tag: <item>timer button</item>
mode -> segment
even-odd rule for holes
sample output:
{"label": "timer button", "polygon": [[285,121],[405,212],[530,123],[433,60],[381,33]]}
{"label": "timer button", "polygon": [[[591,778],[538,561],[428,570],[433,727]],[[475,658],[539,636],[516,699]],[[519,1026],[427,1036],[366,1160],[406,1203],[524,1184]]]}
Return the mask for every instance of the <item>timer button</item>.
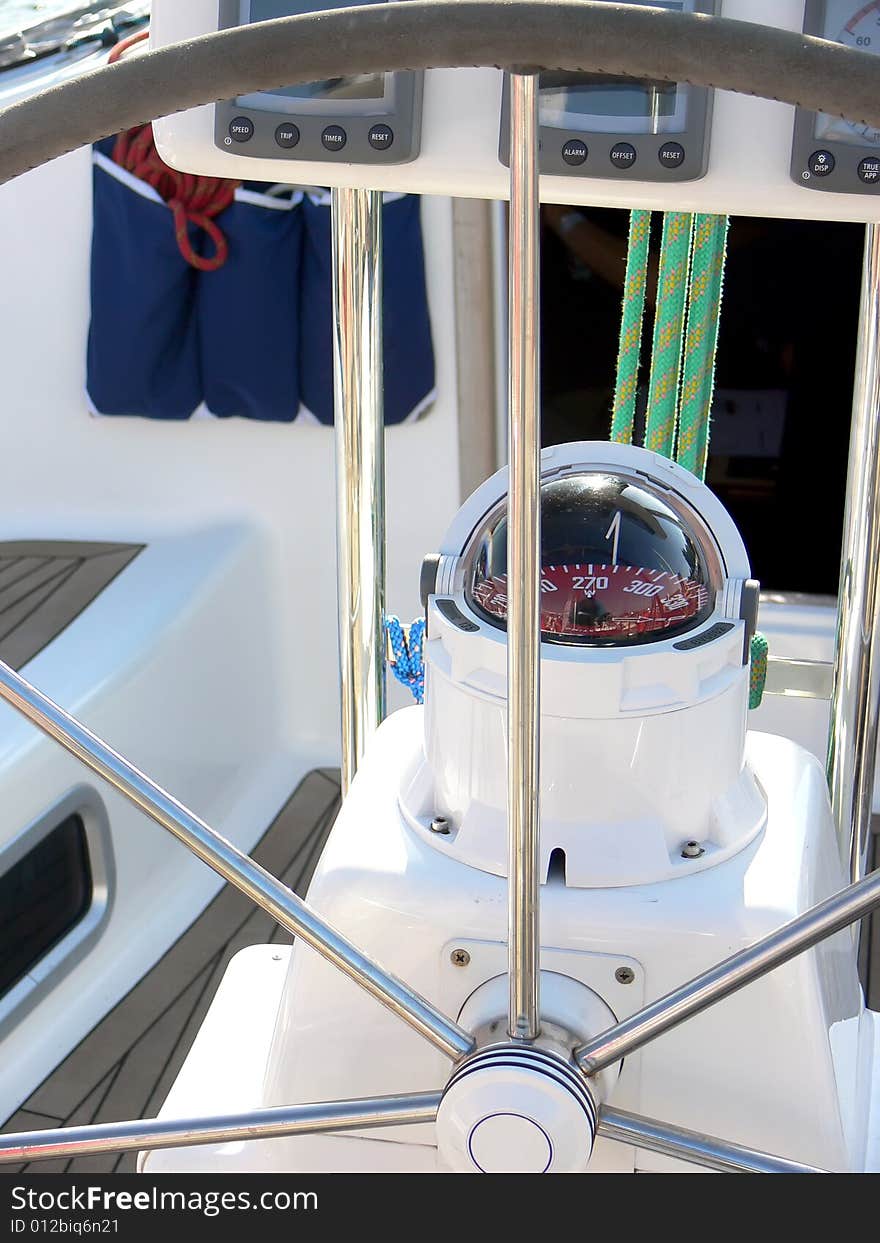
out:
{"label": "timer button", "polygon": [[233,119],[229,125],[229,136],[236,142],[243,143],[247,142],[254,136],[255,128],[253,121],[249,118],[244,116],[240,116]]}
{"label": "timer button", "polygon": [[858,174],[861,180],[867,184],[876,184],[880,178],[880,157],[867,157],[861,161],[858,167]]}
{"label": "timer button", "polygon": [[588,154],[588,149],[585,143],[578,139],[570,139],[563,145],[561,153],[565,163],[571,166],[578,166],[583,164],[587,160]]}
{"label": "timer button", "polygon": [[386,150],[391,147],[394,140],[394,133],[390,126],[384,123],[380,123],[372,126],[368,134],[368,139],[370,146],[377,150],[382,151]]}
{"label": "timer button", "polygon": [[635,164],[637,157],[637,152],[635,147],[631,144],[627,142],[619,142],[614,145],[610,152],[610,160],[613,166],[619,169],[626,169],[630,168]]}
{"label": "timer button", "polygon": [[834,156],[831,152],[824,150],[820,150],[813,153],[810,157],[808,163],[808,168],[813,175],[819,177],[824,177],[832,173],[836,165],[836,161]]}
{"label": "timer button", "polygon": [[347,144],[347,134],[344,128],[338,125],[329,125],[323,131],[321,137],[322,144],[327,150],[334,151],[340,150]]}
{"label": "timer button", "polygon": [[663,167],[670,169],[678,168],[684,162],[686,153],[684,148],[679,142],[666,142],[660,148],[658,154],[659,161]]}
{"label": "timer button", "polygon": [[299,128],[294,123],[284,123],[279,125],[275,132],[275,140],[278,146],[285,149],[290,149],[297,146],[301,137]]}

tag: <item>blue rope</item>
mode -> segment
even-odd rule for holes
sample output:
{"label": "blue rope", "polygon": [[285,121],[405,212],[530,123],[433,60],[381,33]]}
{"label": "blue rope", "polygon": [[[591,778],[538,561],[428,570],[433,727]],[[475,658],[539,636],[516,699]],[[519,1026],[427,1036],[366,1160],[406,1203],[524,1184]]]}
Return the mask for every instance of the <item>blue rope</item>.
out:
{"label": "blue rope", "polygon": [[408,687],[417,703],[422,704],[424,700],[425,675],[424,670],[423,648],[425,629],[425,619],[418,619],[408,627],[404,627],[397,616],[390,615],[385,618],[385,628],[391,644],[394,659],[391,663],[392,672],[399,682]]}

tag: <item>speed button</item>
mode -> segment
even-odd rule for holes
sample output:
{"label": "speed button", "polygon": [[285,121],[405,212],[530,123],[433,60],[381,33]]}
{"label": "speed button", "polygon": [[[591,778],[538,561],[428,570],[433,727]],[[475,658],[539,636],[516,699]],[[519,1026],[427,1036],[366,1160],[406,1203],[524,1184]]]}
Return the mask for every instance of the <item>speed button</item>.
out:
{"label": "speed button", "polygon": [[228,131],[231,139],[236,142],[241,143],[246,143],[254,136],[255,128],[253,121],[249,118],[245,116],[238,116],[230,122]]}

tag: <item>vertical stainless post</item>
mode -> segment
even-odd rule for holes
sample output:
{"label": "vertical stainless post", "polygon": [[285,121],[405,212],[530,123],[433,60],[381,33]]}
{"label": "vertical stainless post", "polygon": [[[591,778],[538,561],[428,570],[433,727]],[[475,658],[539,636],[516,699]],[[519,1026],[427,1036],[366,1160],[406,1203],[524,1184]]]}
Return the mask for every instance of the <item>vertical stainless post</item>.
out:
{"label": "vertical stainless post", "polygon": [[532,1040],[539,1034],[539,810],[540,648],[539,615],[540,527],[540,440],[538,378],[539,348],[539,222],[537,76],[513,73],[511,77],[511,181],[509,239],[509,450],[510,472],[508,504],[508,746],[509,1036]]}
{"label": "vertical stainless post", "polygon": [[843,855],[853,882],[865,874],[871,820],[880,702],[880,471],[880,227],[867,225],[849,462],[827,768],[833,810]]}
{"label": "vertical stainless post", "polygon": [[382,321],[382,196],[379,192],[334,188],[332,195],[335,418],[336,450],[338,599],[342,740],[342,790],[346,792],[360,761],[367,739],[385,716],[384,606],[385,578],[385,500]]}

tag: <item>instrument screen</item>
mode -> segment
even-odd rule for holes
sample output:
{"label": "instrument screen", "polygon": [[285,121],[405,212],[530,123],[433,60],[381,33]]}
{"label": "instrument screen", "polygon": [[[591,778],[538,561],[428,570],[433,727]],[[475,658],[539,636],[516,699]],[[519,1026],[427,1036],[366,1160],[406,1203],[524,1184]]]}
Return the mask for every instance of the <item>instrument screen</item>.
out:
{"label": "instrument screen", "polygon": [[[880,53],[880,0],[860,5],[854,5],[854,0],[827,0],[827,6],[823,34],[826,39],[873,53]],[[858,146],[871,145],[880,147],[880,130],[862,123],[847,121],[841,118],[821,113],[817,115],[815,132],[817,139],[830,139]]]}
{"label": "instrument screen", "polygon": [[[238,102],[266,106],[262,101],[269,94],[277,108],[277,96],[286,97],[293,100],[314,99],[334,99],[383,100],[386,92],[386,74],[362,74],[325,80],[267,92],[262,96],[241,96]],[[294,5],[288,0],[241,0],[241,24],[256,23],[292,15],[349,7],[349,0],[298,0]],[[379,0],[360,0],[364,3],[375,3]]]}
{"label": "instrument screen", "polygon": [[[214,140],[218,147],[237,156],[258,159],[375,165],[406,163],[416,158],[420,150],[422,74],[405,72],[385,73],[368,72],[279,87],[219,102],[215,108]],[[350,7],[350,0],[219,0],[219,21],[222,29],[266,22],[275,19]],[[369,5],[379,0],[361,0]]]}
{"label": "instrument screen", "polygon": [[[866,194],[880,190],[880,130],[863,122],[847,120],[838,116],[797,109],[791,173],[794,180],[807,189]],[[804,32],[872,54],[880,53],[880,0],[807,0],[804,25]]]}
{"label": "instrument screen", "polygon": [[[689,84],[631,78],[613,74],[558,72],[545,72],[540,75],[539,96],[541,172],[570,177],[663,182],[686,181],[702,178],[707,168],[712,92]],[[670,13],[715,13],[718,8],[718,0],[635,0]],[[503,163],[509,163],[509,93],[506,87],[502,102],[499,154]]]}

